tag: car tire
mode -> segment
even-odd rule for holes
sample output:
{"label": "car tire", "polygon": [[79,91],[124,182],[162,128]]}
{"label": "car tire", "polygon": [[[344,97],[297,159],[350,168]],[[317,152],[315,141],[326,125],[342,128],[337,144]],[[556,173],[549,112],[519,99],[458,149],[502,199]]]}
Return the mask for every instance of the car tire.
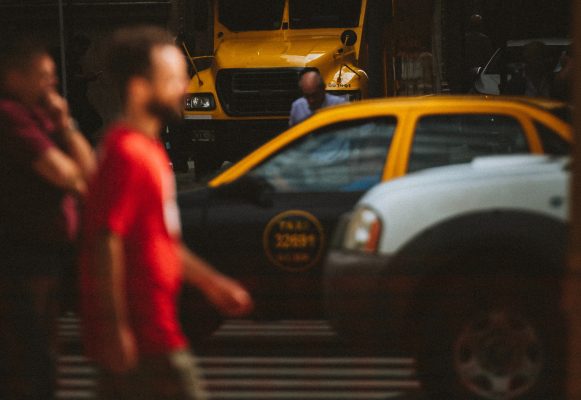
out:
{"label": "car tire", "polygon": [[[481,268],[486,273],[450,273],[431,277],[424,285],[420,294],[425,308],[420,315],[424,315],[417,357],[419,378],[430,399],[488,399],[563,399],[564,354],[565,336],[564,324],[559,305],[560,294],[558,277],[540,274],[534,277],[520,273],[491,273]],[[477,261],[479,265],[498,265],[500,258],[489,259],[485,261]],[[501,268],[496,271],[507,271]]]}
{"label": "car tire", "polygon": [[182,329],[191,346],[196,347],[210,338],[215,331],[217,331],[223,322],[223,317],[206,299],[201,292],[193,288],[186,287],[182,292],[179,305],[179,317]]}

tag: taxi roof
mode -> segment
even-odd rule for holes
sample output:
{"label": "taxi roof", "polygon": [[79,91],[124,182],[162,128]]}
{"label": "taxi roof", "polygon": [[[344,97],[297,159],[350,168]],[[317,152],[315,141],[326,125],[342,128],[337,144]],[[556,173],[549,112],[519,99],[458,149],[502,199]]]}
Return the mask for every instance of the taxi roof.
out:
{"label": "taxi roof", "polygon": [[333,121],[338,117],[349,118],[374,113],[384,113],[388,108],[391,113],[405,113],[412,109],[448,112],[450,108],[455,109],[477,108],[493,105],[497,107],[531,112],[531,108],[548,114],[563,124],[564,129],[571,130],[570,125],[552,114],[552,110],[567,107],[566,103],[551,99],[544,99],[522,96],[470,95],[428,95],[424,96],[394,97],[375,99],[369,99],[327,107],[317,111],[314,115],[303,122],[290,128],[252,152],[230,168],[210,180],[209,185],[214,186],[230,181],[239,175],[239,171],[248,169],[254,163],[253,159],[263,159],[269,155],[272,149],[286,144],[329,121]]}
{"label": "taxi roof", "polygon": [[[384,104],[393,107],[410,107],[431,105],[462,104],[473,104],[489,102],[516,102],[538,107],[547,110],[562,107],[566,107],[567,103],[559,100],[548,98],[525,96],[509,96],[487,95],[428,95],[424,96],[411,96],[395,97],[376,99],[368,99],[350,103],[346,103],[335,106],[332,108],[342,107],[365,106],[371,104]],[[326,108],[318,111],[317,113],[322,113],[330,108]]]}
{"label": "taxi roof", "polygon": [[525,96],[520,96],[486,95],[435,95],[394,97],[375,99],[367,99],[354,102],[336,105],[316,111],[313,117],[319,118],[328,114],[347,110],[351,113],[356,113],[359,109],[371,107],[388,107],[394,112],[402,111],[409,108],[440,107],[452,107],[456,106],[460,107],[485,105],[493,103],[500,106],[504,104],[513,108],[518,107],[532,107],[552,114],[556,111],[570,107],[567,103],[556,99],[548,98]]}

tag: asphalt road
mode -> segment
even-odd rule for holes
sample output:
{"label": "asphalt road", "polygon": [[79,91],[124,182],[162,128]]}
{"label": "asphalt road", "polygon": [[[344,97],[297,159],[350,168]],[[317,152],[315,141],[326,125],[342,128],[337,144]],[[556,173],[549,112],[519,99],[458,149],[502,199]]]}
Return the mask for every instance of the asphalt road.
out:
{"label": "asphalt road", "polygon": [[[204,385],[212,400],[363,400],[390,399],[407,400],[423,398],[415,373],[414,360],[410,358],[358,356],[345,346],[325,320],[264,322],[245,320],[228,320],[212,337],[195,348],[204,376]],[[82,354],[78,318],[72,314],[60,318],[59,335],[63,350],[59,360],[59,388],[56,399],[79,400],[96,398],[95,392],[98,381],[98,372],[92,363]],[[178,191],[198,187],[192,170],[188,173],[175,174]]]}
{"label": "asphalt road", "polygon": [[[382,357],[360,357],[349,354],[342,343],[325,321],[290,321],[258,322],[246,320],[228,320],[208,341],[200,345],[196,350],[204,376],[204,384],[212,400],[344,400],[413,399],[421,396],[415,374],[414,361],[410,358]],[[78,320],[75,315],[68,315],[60,319],[60,337],[64,350],[59,360],[59,388],[57,399],[94,399],[98,376],[97,371],[90,361],[81,354]]]}

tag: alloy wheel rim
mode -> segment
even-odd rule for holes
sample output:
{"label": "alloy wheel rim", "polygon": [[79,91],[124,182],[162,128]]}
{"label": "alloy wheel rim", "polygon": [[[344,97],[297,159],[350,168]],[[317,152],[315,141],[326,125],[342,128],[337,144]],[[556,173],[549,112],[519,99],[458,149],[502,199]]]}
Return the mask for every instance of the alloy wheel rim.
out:
{"label": "alloy wheel rim", "polygon": [[471,319],[463,328],[454,344],[453,359],[455,370],[463,386],[471,392],[484,399],[495,400],[508,400],[513,399],[525,393],[533,387],[537,381],[541,372],[544,358],[541,341],[537,332],[530,322],[517,313],[507,310],[496,310],[476,318]]}

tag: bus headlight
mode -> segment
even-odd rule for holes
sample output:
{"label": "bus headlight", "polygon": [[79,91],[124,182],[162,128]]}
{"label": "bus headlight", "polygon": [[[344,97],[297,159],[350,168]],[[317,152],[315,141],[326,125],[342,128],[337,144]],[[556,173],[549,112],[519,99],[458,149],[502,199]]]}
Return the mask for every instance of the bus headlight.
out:
{"label": "bus headlight", "polygon": [[188,94],[185,98],[185,111],[208,111],[212,110],[216,107],[214,98],[211,93],[198,93],[194,94]]}

